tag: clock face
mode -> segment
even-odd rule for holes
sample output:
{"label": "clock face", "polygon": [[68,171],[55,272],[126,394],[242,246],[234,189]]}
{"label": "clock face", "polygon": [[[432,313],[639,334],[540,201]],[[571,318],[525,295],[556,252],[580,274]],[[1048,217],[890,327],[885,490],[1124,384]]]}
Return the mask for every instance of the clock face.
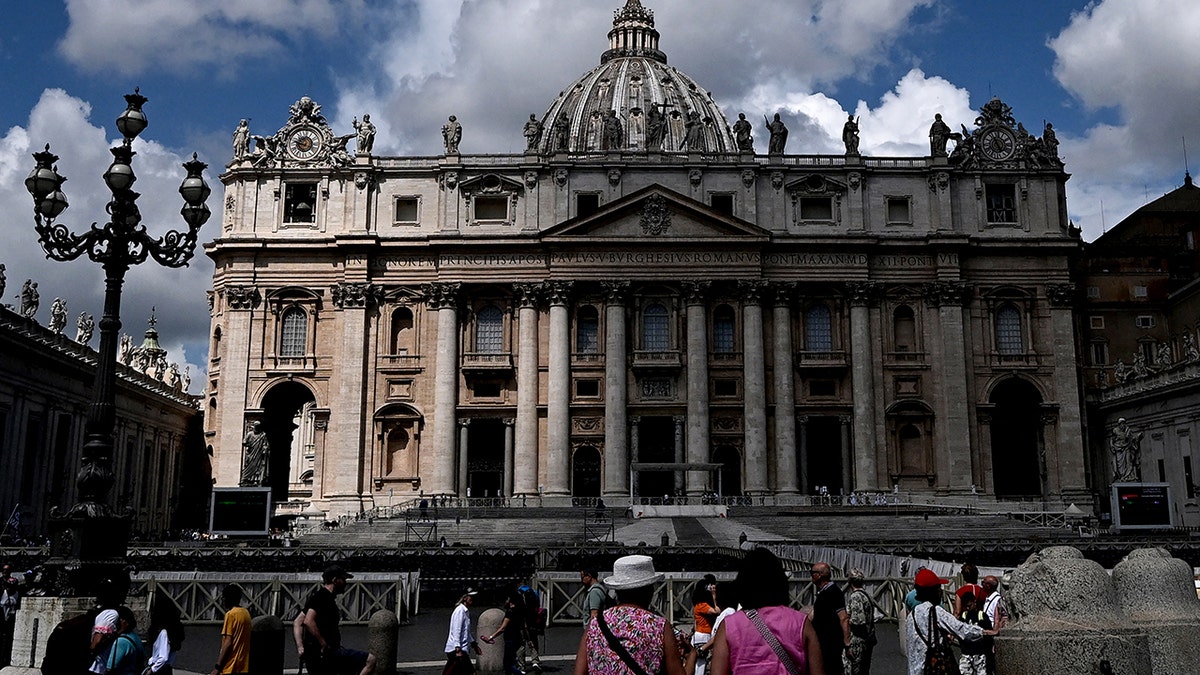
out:
{"label": "clock face", "polygon": [[985,132],[981,140],[980,150],[986,158],[995,161],[1004,161],[1012,158],[1015,153],[1015,139],[1012,133],[1004,129],[992,129]]}
{"label": "clock face", "polygon": [[307,127],[302,127],[294,131],[289,138],[287,148],[290,155],[296,160],[305,161],[312,159],[320,152],[322,141],[321,135],[314,129]]}

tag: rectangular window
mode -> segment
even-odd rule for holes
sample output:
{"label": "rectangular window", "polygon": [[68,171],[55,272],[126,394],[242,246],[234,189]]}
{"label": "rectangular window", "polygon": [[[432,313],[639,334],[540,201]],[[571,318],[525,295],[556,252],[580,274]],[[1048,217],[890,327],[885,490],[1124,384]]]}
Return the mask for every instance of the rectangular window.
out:
{"label": "rectangular window", "polygon": [[1135,298],[1148,298],[1148,288],[1143,285],[1138,285],[1133,287],[1133,294]]}
{"label": "rectangular window", "polygon": [[1103,316],[1090,316],[1089,319],[1090,328],[1097,330],[1103,330],[1105,327],[1105,320]]}
{"label": "rectangular window", "polygon": [[1155,363],[1155,343],[1152,341],[1139,342],[1139,350],[1146,362],[1146,363],[1151,364]]}
{"label": "rectangular window", "polygon": [[395,216],[394,221],[398,224],[409,224],[416,225],[419,221],[419,198],[415,197],[397,197],[395,200]]}
{"label": "rectangular window", "polygon": [[730,216],[734,216],[734,196],[731,194],[711,194],[711,206],[714,211]]}
{"label": "rectangular window", "polygon": [[1011,184],[988,184],[986,190],[987,223],[1012,224],[1017,223],[1016,199],[1016,186]]}
{"label": "rectangular window", "polygon": [[1101,296],[1100,288],[1097,286],[1087,286],[1087,297],[1090,299],[1099,299]]}
{"label": "rectangular window", "polygon": [[1091,348],[1092,365],[1099,366],[1108,365],[1108,347],[1107,343],[1098,342],[1096,343],[1092,343]]}
{"label": "rectangular window", "polygon": [[575,381],[575,394],[577,398],[598,398],[600,394],[599,380],[595,379],[580,379]]}
{"label": "rectangular window", "polygon": [[284,223],[315,223],[315,218],[317,183],[292,183],[286,185],[284,203]]}
{"label": "rectangular window", "polygon": [[735,397],[738,395],[736,379],[721,378],[723,379],[714,379],[713,384],[713,391],[714,397]]}
{"label": "rectangular window", "polygon": [[803,197],[799,199],[800,216],[800,220],[805,221],[833,221],[833,200],[829,197]]}
{"label": "rectangular window", "polygon": [[1183,458],[1185,487],[1186,493],[1188,499],[1196,499],[1196,486],[1194,483],[1192,463],[1190,456],[1184,456]]}
{"label": "rectangular window", "polygon": [[477,197],[474,199],[475,211],[475,220],[480,221],[508,221],[508,207],[509,201],[507,197]]}
{"label": "rectangular window", "polygon": [[480,381],[473,384],[472,391],[474,398],[500,398],[502,390],[501,382],[496,381]]}
{"label": "rectangular window", "polygon": [[887,224],[910,224],[912,223],[910,198],[906,197],[888,197],[886,200]]}
{"label": "rectangular window", "polygon": [[1135,324],[1138,328],[1145,329],[1155,328],[1156,322],[1155,317],[1151,315],[1140,315],[1135,318]]}
{"label": "rectangular window", "polygon": [[576,195],[576,213],[577,217],[584,217],[589,216],[597,212],[600,206],[600,195],[595,193],[581,193]]}
{"label": "rectangular window", "polygon": [[809,382],[809,394],[813,397],[832,397],[836,395],[836,386],[833,380],[813,380]]}

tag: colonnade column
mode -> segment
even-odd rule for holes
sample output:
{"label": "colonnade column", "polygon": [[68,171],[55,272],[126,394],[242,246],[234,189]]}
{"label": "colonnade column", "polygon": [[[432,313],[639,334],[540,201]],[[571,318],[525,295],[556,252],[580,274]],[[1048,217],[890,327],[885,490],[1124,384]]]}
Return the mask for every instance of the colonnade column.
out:
{"label": "colonnade column", "polygon": [[940,387],[937,438],[941,441],[934,444],[939,448],[935,463],[939,486],[945,488],[964,488],[973,482],[972,457],[968,402],[972,400],[967,381],[964,322],[963,317],[964,306],[969,303],[973,292],[970,285],[956,281],[946,281],[930,284],[926,288],[926,305],[938,308],[941,342],[940,346],[941,357],[934,362],[941,371],[938,379]]}
{"label": "colonnade column", "polygon": [[503,438],[504,456],[503,479],[502,491],[504,495],[511,496],[515,494],[513,489],[514,473],[514,427],[517,421],[512,418],[504,418],[502,422],[504,426]]}
{"label": "colonnade column", "polygon": [[539,367],[538,306],[543,286],[537,283],[520,283],[514,285],[515,300],[518,306],[517,412],[516,423],[516,445],[513,457],[512,483],[505,482],[511,496],[522,494],[533,495],[537,493],[538,477],[538,435]]}
{"label": "colonnade column", "polygon": [[457,493],[460,497],[467,496],[468,492],[468,462],[469,440],[469,427],[471,420],[469,418],[457,420],[458,428],[458,452]]}
{"label": "colonnade column", "polygon": [[847,294],[851,308],[851,341],[853,416],[853,442],[854,470],[853,483],[846,483],[846,490],[877,490],[877,447],[874,372],[874,345],[870,323],[870,306],[878,302],[879,284],[874,282],[852,282],[847,285]]}
{"label": "colonnade column", "polygon": [[[424,483],[432,494],[455,494],[455,425],[458,393],[459,351],[458,301],[461,283],[432,283],[424,287],[428,309],[437,313],[437,349],[435,362],[433,427],[434,445],[428,465],[420,467]],[[466,482],[465,453],[460,466],[457,494],[465,496]],[[464,433],[463,454],[466,446]]]}
{"label": "colonnade column", "polygon": [[626,316],[625,301],[629,291],[629,281],[612,281],[601,283],[607,295],[605,313],[605,440],[602,494],[607,497],[619,497],[628,495],[626,484],[628,468],[627,371]]}
{"label": "colonnade column", "polygon": [[743,335],[744,436],[744,458],[747,493],[764,493],[768,491],[768,479],[766,423],[765,366],[761,297],[766,288],[766,281],[742,281],[739,286],[742,295]]}
{"label": "colonnade column", "polygon": [[569,306],[572,282],[551,282],[547,287],[550,321],[547,426],[548,445],[546,455],[545,492],[546,496],[564,496],[569,494],[570,460],[570,416],[571,344]]}
{"label": "colonnade column", "polygon": [[1047,455],[1049,461],[1046,490],[1052,495],[1062,495],[1065,501],[1086,499],[1087,454],[1079,435],[1073,431],[1081,427],[1075,346],[1073,328],[1073,310],[1077,297],[1076,288],[1072,283],[1047,284],[1046,292],[1050,306],[1050,322],[1053,336],[1054,394],[1058,404],[1057,414],[1043,432],[1054,437],[1055,452]]}
{"label": "colonnade column", "polygon": [[791,308],[794,286],[790,284],[776,285],[773,309],[773,370],[775,405],[775,439],[776,493],[795,494],[798,490],[796,421],[795,410],[795,373],[793,365],[793,354]]}
{"label": "colonnade column", "polygon": [[[703,281],[699,282],[689,281],[681,284],[686,304],[687,339],[687,390],[686,461],[690,463],[708,462],[710,457],[709,393],[707,325],[705,301],[711,282]],[[689,471],[686,476],[687,495],[699,495],[706,491],[708,476],[706,472]]]}
{"label": "colonnade column", "polygon": [[[684,428],[685,416],[673,416],[674,428],[674,463],[683,463],[685,458],[684,445]],[[673,471],[674,477],[674,489],[676,494],[681,494],[684,487],[684,472],[680,470]]]}

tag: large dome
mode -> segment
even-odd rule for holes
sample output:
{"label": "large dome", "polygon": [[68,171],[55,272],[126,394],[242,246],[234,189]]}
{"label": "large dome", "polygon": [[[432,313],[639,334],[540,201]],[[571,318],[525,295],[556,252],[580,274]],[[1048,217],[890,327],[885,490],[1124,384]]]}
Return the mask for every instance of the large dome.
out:
{"label": "large dome", "polygon": [[715,154],[737,152],[737,146],[726,119],[710,94],[684,73],[668,65],[666,55],[658,49],[659,34],[654,28],[653,11],[642,6],[640,0],[628,0],[625,7],[615,12],[613,27],[609,34],[610,48],[603,55],[599,66],[580,77],[558,96],[542,119],[544,130],[539,146],[542,153],[635,152],[657,151]]}

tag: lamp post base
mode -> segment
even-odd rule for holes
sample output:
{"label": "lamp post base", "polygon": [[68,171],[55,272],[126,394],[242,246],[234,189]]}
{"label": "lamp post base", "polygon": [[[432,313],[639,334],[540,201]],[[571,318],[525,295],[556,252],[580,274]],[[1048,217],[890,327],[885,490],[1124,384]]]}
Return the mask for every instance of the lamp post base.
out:
{"label": "lamp post base", "polygon": [[48,594],[67,597],[85,597],[95,599],[98,595],[111,593],[118,601],[126,596],[130,584],[126,548],[129,537],[131,517],[127,514],[89,514],[73,512],[65,515],[51,516],[49,524],[51,535],[50,556],[45,565],[45,582]]}

